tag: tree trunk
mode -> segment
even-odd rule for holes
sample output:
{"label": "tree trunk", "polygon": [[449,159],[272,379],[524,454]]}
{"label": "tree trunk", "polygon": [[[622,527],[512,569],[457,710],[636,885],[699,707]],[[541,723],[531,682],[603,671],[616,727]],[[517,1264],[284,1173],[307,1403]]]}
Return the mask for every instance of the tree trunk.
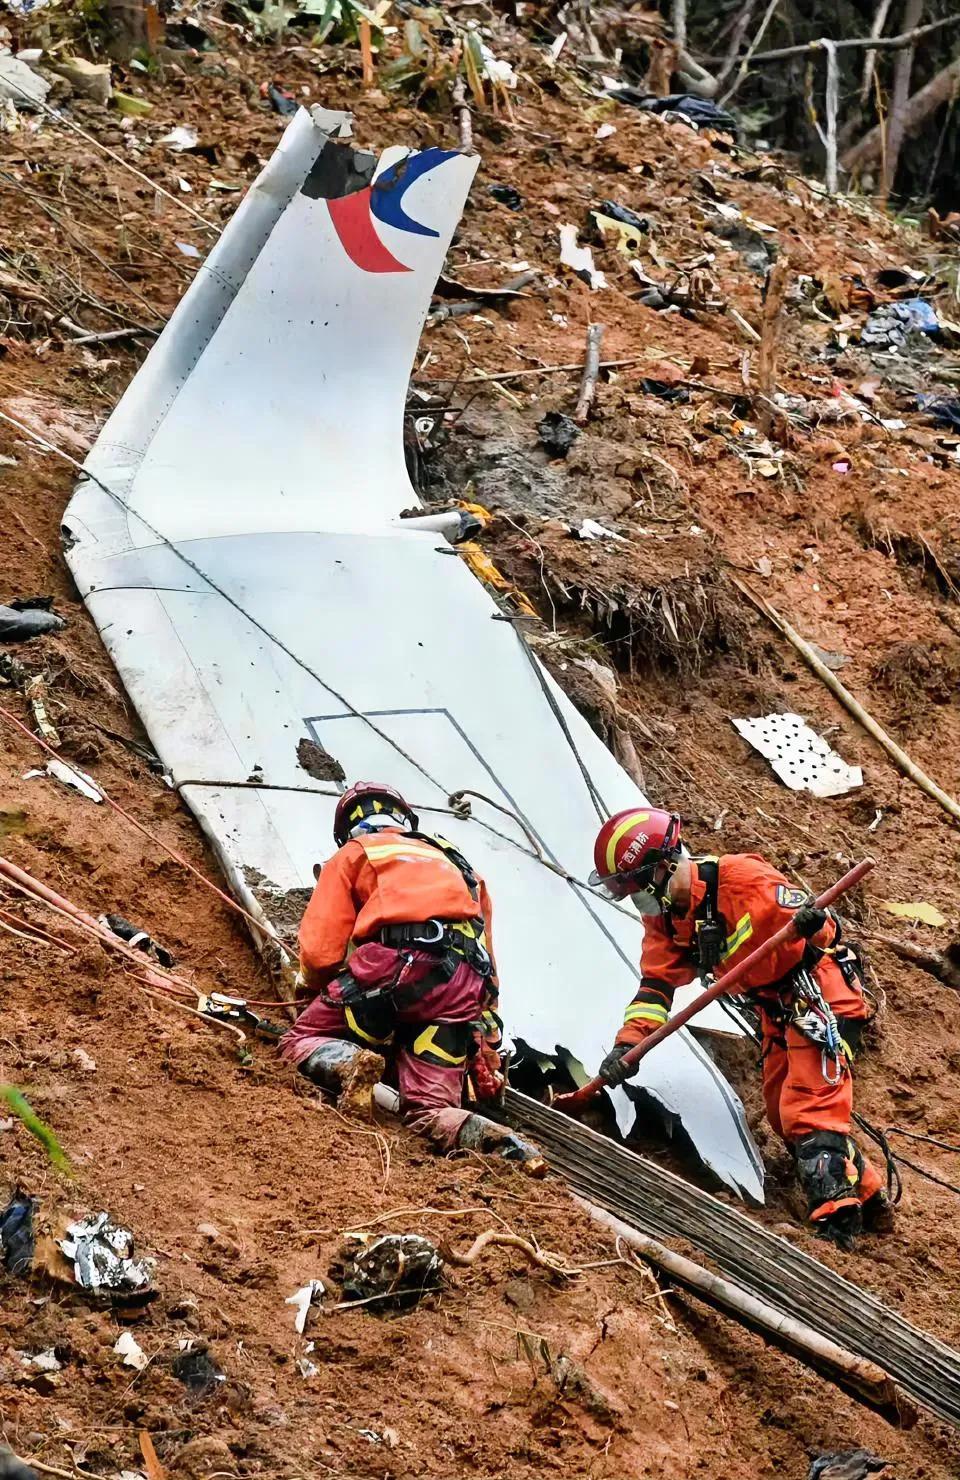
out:
{"label": "tree trunk", "polygon": [[673,0],[672,9],[672,23],[673,39],[679,51],[687,50],[687,0]]}
{"label": "tree trunk", "polygon": [[[887,122],[886,147],[880,193],[884,200],[889,196],[896,176],[900,152],[906,131],[905,117],[910,98],[910,83],[915,55],[915,48],[911,45],[896,55],[893,84]],[[901,33],[906,34],[921,24],[925,0],[905,0]]]}
{"label": "tree trunk", "polygon": [[[933,113],[950,100],[956,88],[960,87],[960,56],[942,70],[928,83],[910,98],[904,111],[903,124],[906,137],[915,134]],[[882,131],[879,126],[874,128],[842,156],[841,164],[845,170],[855,175],[872,165],[880,158],[882,151]]]}
{"label": "tree trunk", "polygon": [[[872,88],[877,52],[872,50],[865,54],[861,85],[860,98],[861,106],[867,102]],[[871,28],[870,35],[874,38],[880,37],[884,29],[891,6],[892,0],[879,0]]]}
{"label": "tree trunk", "polygon": [[127,60],[139,51],[152,55],[164,38],[164,26],[160,16],[156,0],[107,0],[106,11],[109,27],[109,54],[119,60]]}

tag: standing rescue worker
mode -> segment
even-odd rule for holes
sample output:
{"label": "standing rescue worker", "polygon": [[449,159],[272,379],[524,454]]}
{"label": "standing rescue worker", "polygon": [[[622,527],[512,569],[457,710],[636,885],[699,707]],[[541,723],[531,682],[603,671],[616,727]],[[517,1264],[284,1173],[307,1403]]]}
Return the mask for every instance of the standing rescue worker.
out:
{"label": "standing rescue worker", "polygon": [[465,1148],[497,1155],[537,1172],[546,1169],[538,1150],[485,1116],[462,1107],[467,1069],[476,1087],[495,1095],[500,1086],[498,988],[491,942],[491,906],[485,885],[451,843],[420,833],[418,819],[399,792],[382,783],[357,783],[340,797],[333,822],[337,851],[322,868],[299,931],[302,983],[313,999],[281,1041],[281,1054],[312,1081],[353,1108],[369,1107],[373,1085],[381,1079],[388,1051],[395,1060],[401,1111],[407,1123],[444,1149]]}
{"label": "standing rescue worker", "polygon": [[763,1089],[768,1121],[790,1149],[817,1233],[849,1248],[864,1224],[879,1229],[890,1217],[890,1205],[879,1175],[851,1139],[852,1092],[851,1057],[868,1015],[856,953],[841,944],[837,918],[807,902],[807,896],[761,857],[748,853],[693,859],[681,845],[679,816],[655,808],[633,809],[609,818],[596,838],[592,882],[617,899],[631,899],[645,919],[640,985],[598,1074],[610,1085],[620,1084],[640,1069],[621,1061],[627,1050],[668,1021],[675,990],[711,973],[718,980],[789,921],[800,935],[775,948],[736,985],[760,1009]]}

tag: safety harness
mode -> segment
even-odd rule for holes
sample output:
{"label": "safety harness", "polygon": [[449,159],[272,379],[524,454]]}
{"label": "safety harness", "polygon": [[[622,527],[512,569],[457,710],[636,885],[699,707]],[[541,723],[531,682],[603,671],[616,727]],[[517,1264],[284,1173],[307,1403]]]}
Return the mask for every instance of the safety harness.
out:
{"label": "safety harness", "polygon": [[[861,1024],[844,1020],[842,1025],[825,999],[814,974],[814,968],[824,955],[832,955],[851,989],[861,990],[862,966],[855,948],[841,941],[841,924],[832,914],[836,930],[833,945],[821,949],[807,942],[802,961],[782,977],[748,995],[757,996],[761,991],[764,1011],[781,1028],[791,1025],[820,1049],[823,1078],[829,1085],[838,1083],[848,1062],[852,1061],[854,1048],[843,1034],[852,1035]],[[694,936],[689,949],[703,975],[713,975],[721,962],[739,947],[739,929],[729,936],[727,921],[718,908],[719,860],[715,856],[695,859],[698,875],[705,887],[704,897],[694,913]],[[672,933],[668,916],[667,929]]]}
{"label": "safety harness", "polygon": [[[361,1004],[368,1008],[378,999],[390,998],[395,1006],[406,1007],[417,1001],[438,985],[450,980],[459,967],[464,962],[489,984],[494,966],[486,946],[482,916],[479,912],[480,881],[466,858],[448,840],[412,830],[407,835],[438,850],[459,870],[472,897],[478,903],[478,916],[450,922],[433,918],[420,922],[391,923],[382,927],[377,937],[380,943],[398,952],[396,970],[391,979],[373,987],[355,980],[348,961],[336,979],[338,998],[330,998],[354,1009]],[[416,953],[425,953],[435,958],[434,968],[419,977],[411,970]]]}

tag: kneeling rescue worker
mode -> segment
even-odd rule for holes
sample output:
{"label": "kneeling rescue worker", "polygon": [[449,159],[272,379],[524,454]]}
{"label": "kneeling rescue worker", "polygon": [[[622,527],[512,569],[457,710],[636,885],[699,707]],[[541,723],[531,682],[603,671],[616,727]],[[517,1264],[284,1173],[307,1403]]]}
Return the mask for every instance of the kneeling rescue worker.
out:
{"label": "kneeling rescue worker", "polygon": [[604,823],[595,845],[593,883],[617,899],[631,899],[645,919],[640,985],[599,1074],[609,1085],[620,1084],[640,1067],[621,1062],[626,1051],[668,1021],[675,989],[708,974],[719,979],[791,919],[801,938],[783,943],[756,965],[737,986],[760,1011],[763,1090],[768,1121],[790,1149],[817,1233],[849,1249],[863,1225],[879,1230],[891,1222],[890,1204],[879,1175],[851,1138],[852,1093],[851,1056],[868,1014],[856,952],[841,943],[838,919],[806,902],[807,897],[761,857],[745,853],[694,859],[681,845],[679,816],[653,808],[621,812]]}
{"label": "kneeling rescue worker", "polygon": [[394,1060],[403,1118],[443,1150],[459,1147],[498,1155],[538,1174],[546,1168],[539,1151],[501,1125],[462,1106],[467,1070],[476,1095],[494,1099],[500,1090],[498,987],[492,952],[490,902],[485,885],[453,845],[420,832],[418,819],[399,792],[382,783],[357,783],[339,799],[334,820],[335,853],[322,868],[299,930],[301,977],[312,1000],[282,1040],[281,1053],[308,1078],[352,1108],[369,1108],[373,1085],[381,1079],[388,1051]]}

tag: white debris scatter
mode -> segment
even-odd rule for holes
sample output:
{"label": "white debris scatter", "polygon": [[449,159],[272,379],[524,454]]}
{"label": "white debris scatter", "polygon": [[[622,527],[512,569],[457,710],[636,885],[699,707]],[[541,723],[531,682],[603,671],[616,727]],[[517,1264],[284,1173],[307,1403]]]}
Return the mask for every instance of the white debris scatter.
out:
{"label": "white debris scatter", "polygon": [[114,1223],[107,1212],[102,1211],[68,1225],[65,1237],[56,1240],[63,1254],[73,1262],[76,1281],[83,1288],[99,1292],[117,1290],[127,1293],[149,1290],[152,1276],[152,1260],[133,1258],[134,1239],[131,1231]]}
{"label": "white debris scatter", "polygon": [[186,152],[196,147],[198,140],[197,131],[192,127],[180,125],[175,127],[158,141],[175,152]]}
{"label": "white debris scatter", "polygon": [[74,1061],[83,1072],[88,1073],[96,1072],[97,1068],[97,1062],[82,1048],[78,1047],[73,1052],[72,1057]]}
{"label": "white debris scatter", "polygon": [[58,780],[64,785],[76,790],[94,802],[101,803],[103,799],[102,794],[91,777],[83,772],[58,760],[50,760],[44,770],[34,769],[24,773],[23,779],[32,779],[46,774]]}
{"label": "white debris scatter", "polygon": [[298,1334],[304,1334],[310,1308],[314,1299],[321,1299],[325,1293],[325,1287],[321,1280],[313,1279],[286,1298],[285,1303],[296,1307],[295,1328]]}
{"label": "white debris scatter", "polygon": [[592,250],[579,244],[576,226],[571,223],[558,227],[560,246],[560,261],[590,286],[593,292],[607,287],[605,273],[595,268]]}
{"label": "white debris scatter", "polygon": [[769,761],[776,775],[792,790],[805,790],[821,798],[841,795],[861,786],[863,782],[862,769],[848,765],[797,713],[782,713],[747,719],[732,718],[732,722],[742,737]]}
{"label": "white debris scatter", "polygon": [[133,1336],[129,1331],[123,1331],[113,1347],[114,1352],[122,1357],[123,1364],[141,1372],[147,1367],[149,1360]]}
{"label": "white debris scatter", "polygon": [[625,537],[609,529],[596,521],[585,518],[579,526],[574,526],[571,531],[575,538],[582,540],[607,539],[627,543]]}

